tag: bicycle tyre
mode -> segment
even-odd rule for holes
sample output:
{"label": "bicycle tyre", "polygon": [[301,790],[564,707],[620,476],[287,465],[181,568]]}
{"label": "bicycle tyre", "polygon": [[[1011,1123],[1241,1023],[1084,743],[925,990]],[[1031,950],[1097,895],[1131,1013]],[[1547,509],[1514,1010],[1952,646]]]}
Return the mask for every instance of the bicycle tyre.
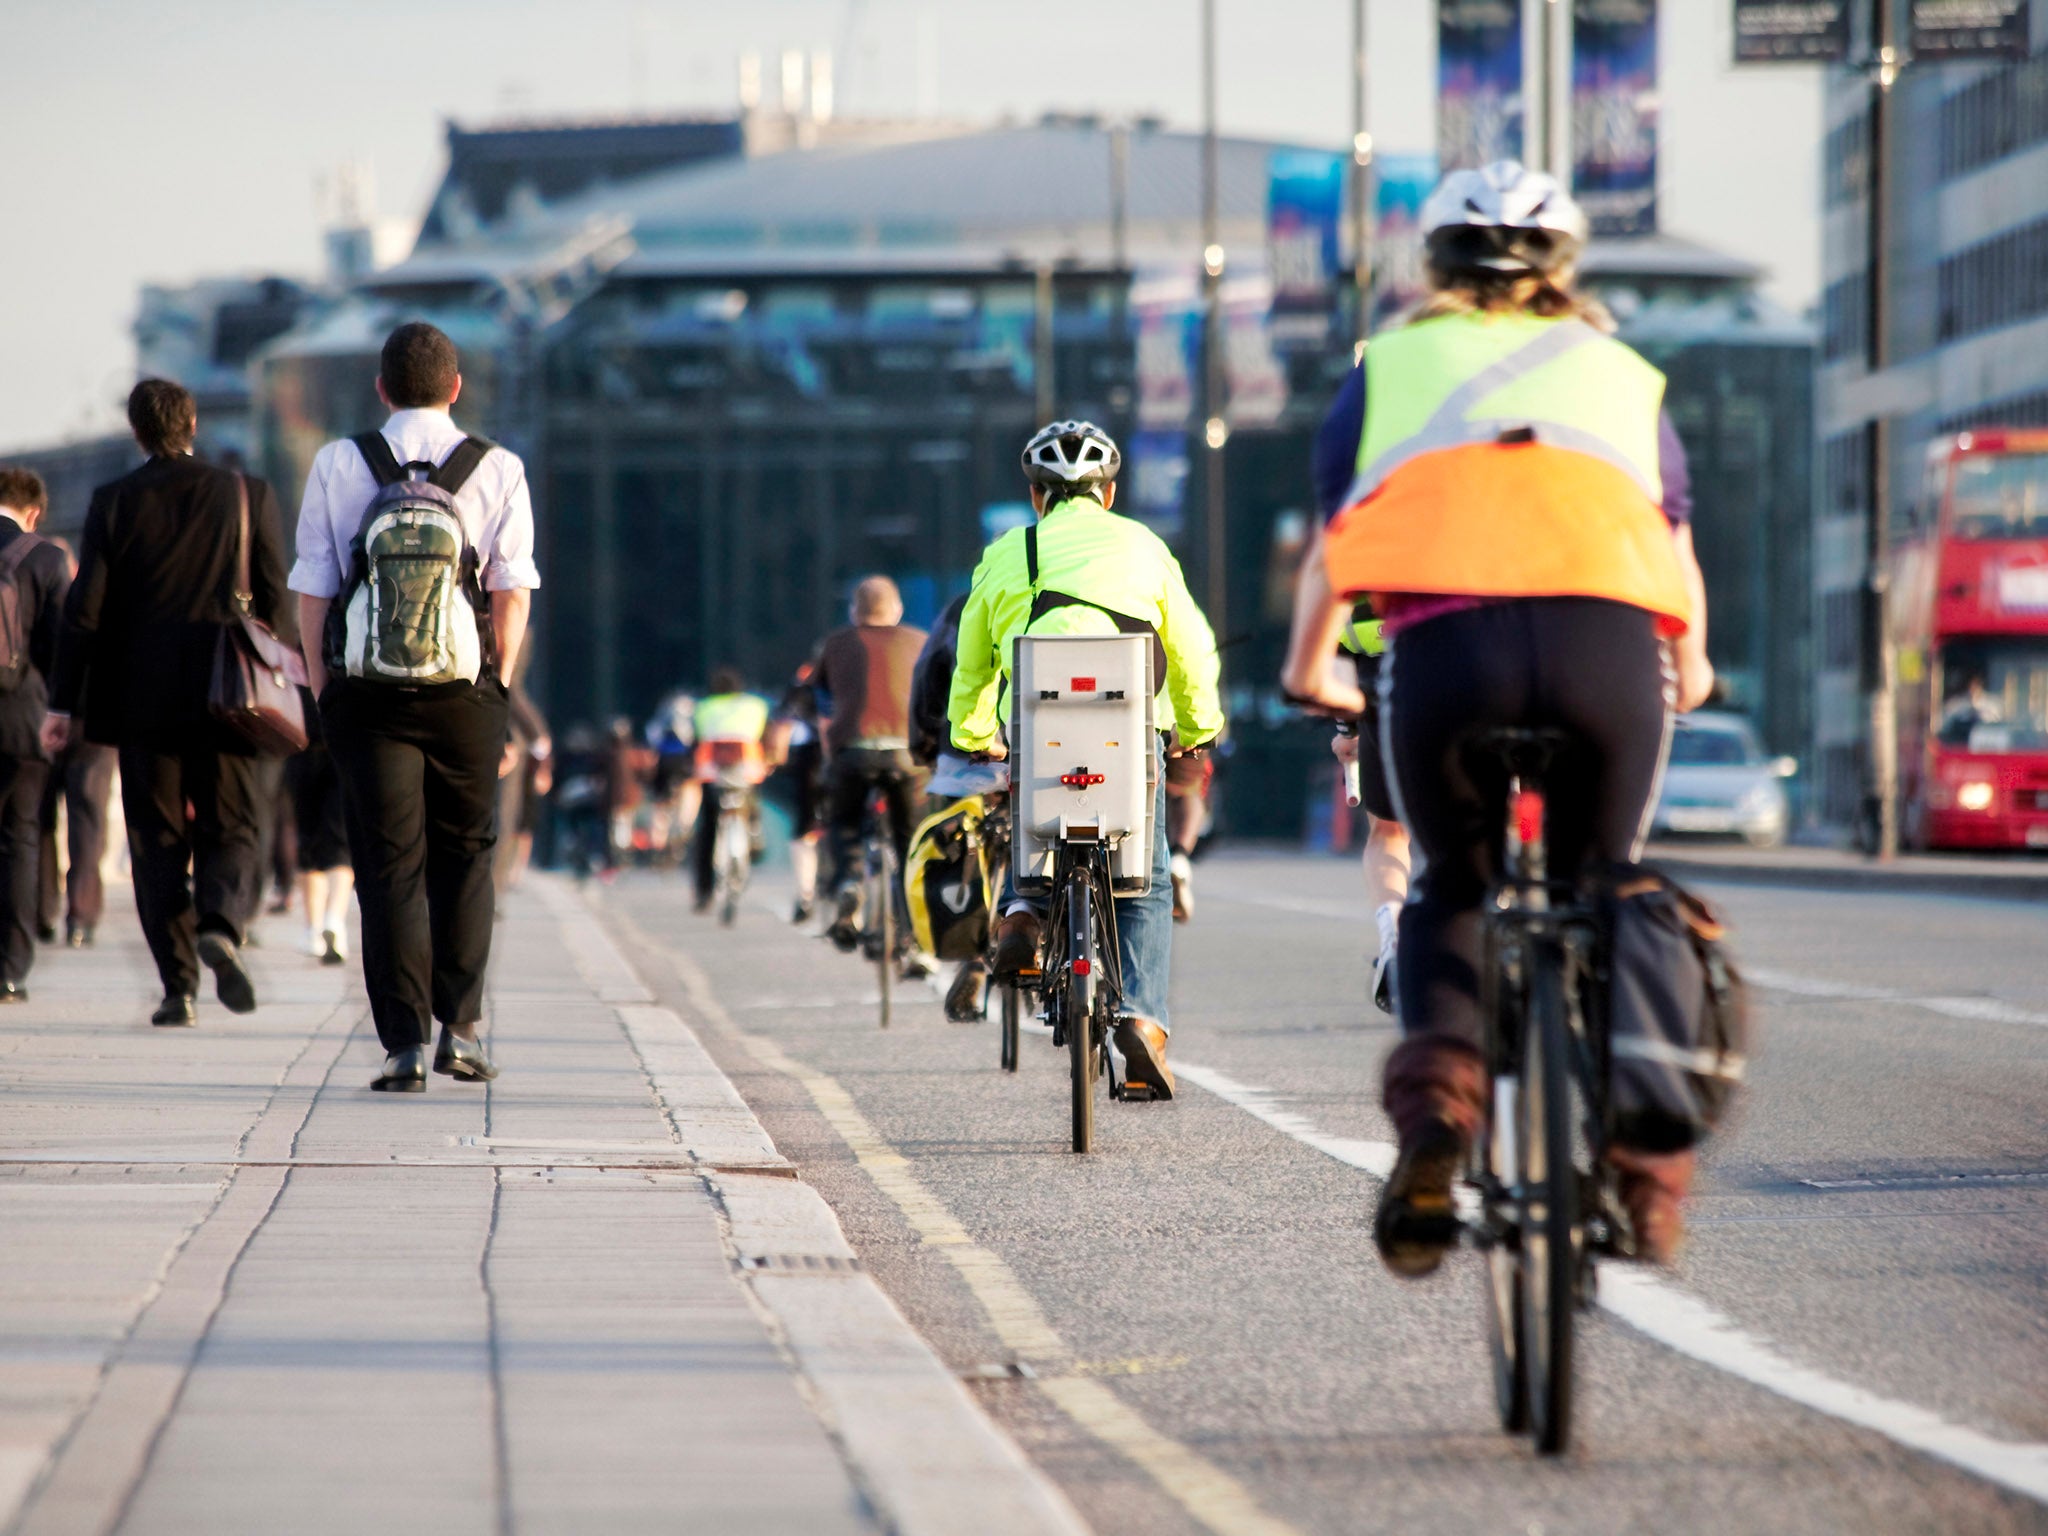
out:
{"label": "bicycle tyre", "polygon": [[895,914],[892,885],[892,849],[883,841],[872,848],[870,863],[874,876],[872,896],[880,938],[877,961],[879,978],[879,1019],[881,1028],[887,1029],[891,1023],[893,974],[895,961],[894,924]]}
{"label": "bicycle tyre", "polygon": [[[1514,1434],[1527,1433],[1529,1418],[1525,1315],[1520,1285],[1519,1254],[1511,1244],[1496,1241],[1485,1251],[1486,1311],[1496,1405],[1504,1431]],[[1487,1172],[1512,1193],[1518,1182],[1519,1168],[1514,1155],[1517,1129],[1512,1108],[1503,1116],[1502,1096],[1496,1092],[1495,1119],[1488,1133]],[[1518,1104],[1520,1096],[1516,1093],[1506,1101],[1510,1106]]]}
{"label": "bicycle tyre", "polygon": [[1001,1067],[1005,1072],[1015,1073],[1018,1069],[1018,1053],[1022,1002],[1020,985],[1014,982],[999,983],[1000,1006]]}
{"label": "bicycle tyre", "polygon": [[745,823],[741,814],[728,812],[722,815],[718,829],[718,854],[721,869],[723,890],[719,913],[720,921],[724,926],[733,926],[736,922],[741,894],[745,885],[750,858]]}
{"label": "bicycle tyre", "polygon": [[1064,972],[1057,984],[1063,989],[1066,1040],[1069,1047],[1072,1147],[1077,1154],[1091,1151],[1094,1125],[1094,1088],[1097,1056],[1093,1015],[1096,967],[1093,890],[1086,869],[1077,869],[1070,875],[1066,903],[1067,941]]}
{"label": "bicycle tyre", "polygon": [[1553,944],[1536,944],[1531,949],[1529,1006],[1524,1025],[1517,1149],[1524,1193],[1520,1253],[1529,1425],[1538,1453],[1557,1456],[1569,1448],[1574,1390],[1573,1347],[1577,1305],[1578,1176],[1573,1160],[1570,1071],[1563,956]]}

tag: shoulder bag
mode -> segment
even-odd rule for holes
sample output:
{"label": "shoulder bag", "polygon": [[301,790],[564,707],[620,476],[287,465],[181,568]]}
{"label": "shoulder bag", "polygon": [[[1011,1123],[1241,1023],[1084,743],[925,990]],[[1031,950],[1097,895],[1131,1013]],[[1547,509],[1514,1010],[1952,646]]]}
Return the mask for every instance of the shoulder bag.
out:
{"label": "shoulder bag", "polygon": [[237,546],[235,586],[231,596],[232,619],[220,631],[209,693],[210,713],[260,751],[274,755],[290,755],[304,750],[309,743],[299,688],[307,681],[302,656],[279,639],[267,624],[254,616],[250,564],[250,508],[246,477],[236,474]]}

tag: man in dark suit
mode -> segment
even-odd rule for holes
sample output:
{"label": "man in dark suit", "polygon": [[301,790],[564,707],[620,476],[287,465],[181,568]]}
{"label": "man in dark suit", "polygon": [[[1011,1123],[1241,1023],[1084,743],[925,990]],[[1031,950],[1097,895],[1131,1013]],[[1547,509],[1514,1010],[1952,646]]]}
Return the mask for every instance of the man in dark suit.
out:
{"label": "man in dark suit", "polygon": [[39,476],[25,469],[0,467],[0,583],[11,587],[15,613],[11,622],[0,616],[0,1003],[26,1002],[25,980],[32,964],[39,889],[41,798],[50,768],[38,741],[46,706],[45,678],[53,665],[62,605],[69,582],[69,566],[61,550],[32,532],[47,504],[47,493]]}
{"label": "man in dark suit", "polygon": [[[137,385],[128,402],[129,423],[149,461],[132,473],[95,491],[84,528],[78,575],[67,602],[44,745],[55,752],[79,730],[72,717],[83,703],[83,738],[117,745],[139,914],[166,993],[153,1024],[192,1025],[200,961],[214,972],[219,1000],[233,1013],[251,1012],[257,996],[239,952],[261,894],[258,758],[243,740],[209,716],[208,697],[216,649],[233,612],[243,477],[192,457],[197,412],[191,394],[173,382],[151,379]],[[295,607],[286,589],[280,514],[268,485],[246,479],[252,612],[290,644],[297,640]]]}
{"label": "man in dark suit", "polygon": [[[115,752],[111,747],[76,739],[52,762],[42,797],[40,875],[37,938],[46,943],[57,943],[61,919],[63,941],[71,948],[90,947],[104,909],[104,886],[101,869],[106,845],[106,811],[115,769]],[[67,588],[76,571],[75,550],[60,535],[47,537],[65,555]],[[68,860],[60,859],[57,834],[60,807],[65,819]]]}

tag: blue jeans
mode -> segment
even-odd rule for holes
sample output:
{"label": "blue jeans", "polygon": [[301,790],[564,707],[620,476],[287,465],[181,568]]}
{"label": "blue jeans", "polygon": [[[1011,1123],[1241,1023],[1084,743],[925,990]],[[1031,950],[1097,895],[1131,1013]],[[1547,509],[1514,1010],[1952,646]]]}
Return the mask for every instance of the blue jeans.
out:
{"label": "blue jeans", "polygon": [[[1124,1012],[1142,1014],[1168,1026],[1168,994],[1174,926],[1173,917],[1169,842],[1166,831],[1166,789],[1163,761],[1156,764],[1152,874],[1149,894],[1115,900]],[[1011,870],[1006,870],[1002,908],[1006,913],[1018,899]],[[1043,916],[1045,903],[1030,902]]]}

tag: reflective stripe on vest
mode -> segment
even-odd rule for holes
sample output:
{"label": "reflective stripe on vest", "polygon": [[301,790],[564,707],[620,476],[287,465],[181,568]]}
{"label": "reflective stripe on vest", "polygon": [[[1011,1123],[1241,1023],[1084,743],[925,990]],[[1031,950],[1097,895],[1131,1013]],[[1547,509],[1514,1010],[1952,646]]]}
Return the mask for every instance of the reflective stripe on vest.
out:
{"label": "reflective stripe on vest", "polygon": [[1431,452],[1486,443],[1540,443],[1598,458],[1627,474],[1653,503],[1662,501],[1657,438],[1664,377],[1640,357],[1583,321],[1473,315],[1443,317],[1379,337],[1366,349],[1367,408],[1354,479],[1345,504],[1363,501],[1400,468]]}

